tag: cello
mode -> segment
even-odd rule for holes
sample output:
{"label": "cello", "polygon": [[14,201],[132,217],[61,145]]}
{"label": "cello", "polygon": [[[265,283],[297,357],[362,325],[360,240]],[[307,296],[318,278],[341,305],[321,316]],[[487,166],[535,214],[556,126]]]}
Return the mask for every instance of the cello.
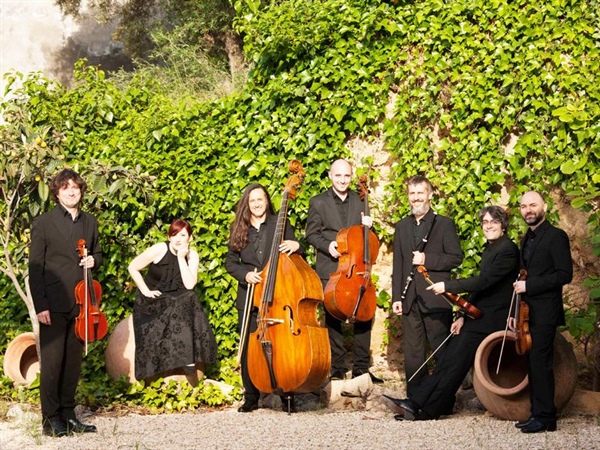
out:
{"label": "cello", "polygon": [[[444,292],[440,295],[451,305],[456,306],[468,317],[472,319],[478,319],[482,317],[482,312],[477,308],[459,295],[452,293],[448,292]],[[417,271],[423,276],[425,280],[429,285],[433,285],[434,283],[430,278],[428,274],[427,270],[425,266],[421,265],[417,267]]]}
{"label": "cello", "polygon": [[[88,343],[102,339],[107,334],[108,328],[106,317],[99,307],[99,303],[102,292],[101,284],[92,278],[91,269],[84,267],[83,272],[84,278],[76,286],[74,291],[76,302],[80,307],[79,314],[76,318],[75,327],[75,331],[76,337],[84,343],[85,353],[87,356]],[[88,257],[85,239],[78,240],[78,254],[81,259]]]}
{"label": "cello", "polygon": [[[339,231],[336,237],[338,248],[340,254],[337,271],[331,275],[324,291],[324,305],[328,312],[338,320],[352,323],[356,321],[365,322],[370,321],[375,315],[377,300],[375,289],[371,279],[371,273],[372,265],[377,258],[379,250],[379,242],[375,234],[366,225],[355,225]],[[367,178],[364,174],[359,181],[360,195],[364,205],[364,216],[369,216]]]}
{"label": "cello", "polygon": [[317,307],[324,300],[321,282],[317,274],[299,254],[287,255],[279,251],[279,246],[283,240],[289,199],[295,199],[296,189],[301,183],[305,175],[299,161],[293,159],[289,165],[289,170],[294,174],[288,181],[283,192],[281,208],[278,214],[275,233],[269,255],[269,259],[262,272],[262,280],[255,285],[253,303],[258,309],[257,330],[248,337],[247,360],[249,376],[256,388],[262,392],[283,395],[313,392],[324,384],[330,369],[330,345],[326,328],[320,325],[317,318]]}

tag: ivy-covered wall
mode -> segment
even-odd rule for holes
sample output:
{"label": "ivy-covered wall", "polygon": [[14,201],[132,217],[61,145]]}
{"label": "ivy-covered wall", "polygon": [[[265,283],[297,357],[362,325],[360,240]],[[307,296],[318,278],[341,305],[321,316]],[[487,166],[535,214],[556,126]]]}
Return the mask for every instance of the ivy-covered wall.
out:
{"label": "ivy-covered wall", "polygon": [[[231,368],[237,342],[233,279],[226,274],[223,264],[234,207],[244,187],[251,182],[265,183],[278,205],[290,158],[300,159],[307,174],[305,185],[290,209],[289,219],[302,235],[310,197],[327,187],[326,172],[333,159],[351,154],[346,144],[352,138],[383,141],[390,171],[385,200],[377,208],[388,213],[376,225],[383,240],[390,242],[389,226],[408,212],[403,180],[416,173],[425,173],[439,189],[437,209],[455,219],[467,258],[460,272],[467,273],[476,266],[481,243],[475,212],[490,201],[514,205],[524,190],[560,188],[574,207],[590,212],[591,244],[598,246],[600,88],[595,80],[599,69],[599,3],[595,0],[551,0],[536,4],[523,0],[398,1],[394,4],[370,0],[290,0],[261,5],[259,1],[235,1],[238,31],[244,36],[246,54],[253,67],[244,91],[207,105],[188,98],[174,101],[146,81],[137,80],[120,92],[99,69],[78,64],[76,84],[68,90],[33,75],[19,93],[31,127],[31,139],[42,126],[65,136],[60,145],[67,164],[84,166],[95,161],[136,169],[140,175],[155,177],[154,186],[143,187],[149,200],[142,202],[125,179],[118,187],[126,210],[137,209],[134,214],[122,214],[117,206],[105,210],[92,189],[91,209],[99,216],[106,262],[98,277],[105,287],[110,327],[130,313],[133,300],[126,270],[129,260],[146,246],[164,238],[167,224],[176,216],[190,219],[194,229],[194,243],[201,257],[198,291],[217,336],[221,363],[212,369],[211,377],[239,383]],[[13,333],[28,330],[22,303],[9,283],[1,284],[3,321]],[[101,343],[83,378],[92,385],[101,367]],[[366,170],[372,160],[366,157],[358,170]],[[41,167],[41,182],[52,176]],[[520,227],[514,226],[512,236],[517,237]],[[521,226],[517,213],[512,222]],[[591,272],[592,284],[599,274]],[[0,339],[0,349],[9,343]]]}

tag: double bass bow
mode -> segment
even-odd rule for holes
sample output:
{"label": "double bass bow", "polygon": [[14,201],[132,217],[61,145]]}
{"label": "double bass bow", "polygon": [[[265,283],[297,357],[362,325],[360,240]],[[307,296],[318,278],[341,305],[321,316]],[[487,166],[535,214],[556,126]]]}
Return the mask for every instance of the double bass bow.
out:
{"label": "double bass bow", "polygon": [[[482,314],[480,310],[460,296],[456,294],[448,292],[445,292],[441,294],[444,299],[451,305],[456,306],[467,316],[472,319],[477,319],[481,318]],[[425,266],[421,265],[417,267],[417,271],[423,276],[425,280],[429,285],[433,285],[434,283],[429,277],[427,270]]]}
{"label": "double bass bow", "polygon": [[289,163],[289,170],[294,173],[287,183],[282,196],[282,201],[272,245],[270,250],[269,259],[262,272],[262,280],[255,285],[253,300],[254,304],[258,309],[257,330],[249,335],[248,341],[247,360],[249,376],[256,388],[262,392],[283,395],[313,392],[324,384],[330,369],[330,345],[326,328],[321,326],[317,318],[317,307],[324,300],[321,282],[317,274],[299,254],[288,255],[279,251],[279,246],[283,240],[289,199],[294,199],[297,187],[301,184],[305,174],[299,161],[294,160]]}
{"label": "double bass bow", "polygon": [[[87,356],[88,343],[101,339],[107,334],[108,328],[106,317],[99,307],[100,298],[102,294],[102,288],[99,282],[93,279],[90,269],[83,266],[83,272],[84,278],[76,286],[74,291],[76,302],[80,307],[79,315],[76,317],[75,328],[76,337],[84,343],[85,353]],[[88,257],[86,242],[83,238],[78,241],[78,254],[81,259]]]}
{"label": "double bass bow", "polygon": [[[336,237],[338,253],[342,254],[339,258],[337,271],[331,275],[324,291],[324,304],[328,312],[338,320],[353,323],[357,321],[366,322],[371,320],[375,314],[377,303],[376,291],[371,279],[371,270],[379,251],[379,242],[375,234],[366,225],[355,225],[339,231]],[[369,216],[367,178],[364,174],[359,181],[360,195],[364,205],[364,216]]]}

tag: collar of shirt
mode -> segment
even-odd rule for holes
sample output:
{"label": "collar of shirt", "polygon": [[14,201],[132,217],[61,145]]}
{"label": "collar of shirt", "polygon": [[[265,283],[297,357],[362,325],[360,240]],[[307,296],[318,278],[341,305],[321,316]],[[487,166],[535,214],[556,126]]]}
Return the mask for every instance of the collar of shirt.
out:
{"label": "collar of shirt", "polygon": [[62,212],[63,216],[73,222],[74,222],[78,221],[81,215],[80,211],[78,208],[76,217],[74,219],[71,214],[63,205],[59,203],[58,205]]}

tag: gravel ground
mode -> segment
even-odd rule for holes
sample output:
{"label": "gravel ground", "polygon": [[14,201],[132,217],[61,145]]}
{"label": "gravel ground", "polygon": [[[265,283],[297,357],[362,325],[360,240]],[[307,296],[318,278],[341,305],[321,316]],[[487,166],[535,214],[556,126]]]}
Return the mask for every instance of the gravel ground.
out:
{"label": "gravel ground", "polygon": [[512,422],[499,420],[479,411],[463,411],[441,420],[422,422],[400,422],[393,419],[394,412],[377,410],[363,411],[334,411],[326,409],[303,411],[289,415],[281,411],[263,408],[248,414],[242,414],[233,407],[222,410],[200,411],[194,413],[157,415],[129,414],[117,417],[111,414],[92,414],[82,420],[98,427],[98,433],[59,438],[42,437],[39,412],[27,412],[7,422],[0,422],[0,450],[50,449],[100,450],[125,449],[248,449],[355,449],[359,448],[378,449],[511,449],[562,449],[600,449],[600,419],[594,416],[574,415],[561,418],[556,432],[527,435],[516,430]]}

